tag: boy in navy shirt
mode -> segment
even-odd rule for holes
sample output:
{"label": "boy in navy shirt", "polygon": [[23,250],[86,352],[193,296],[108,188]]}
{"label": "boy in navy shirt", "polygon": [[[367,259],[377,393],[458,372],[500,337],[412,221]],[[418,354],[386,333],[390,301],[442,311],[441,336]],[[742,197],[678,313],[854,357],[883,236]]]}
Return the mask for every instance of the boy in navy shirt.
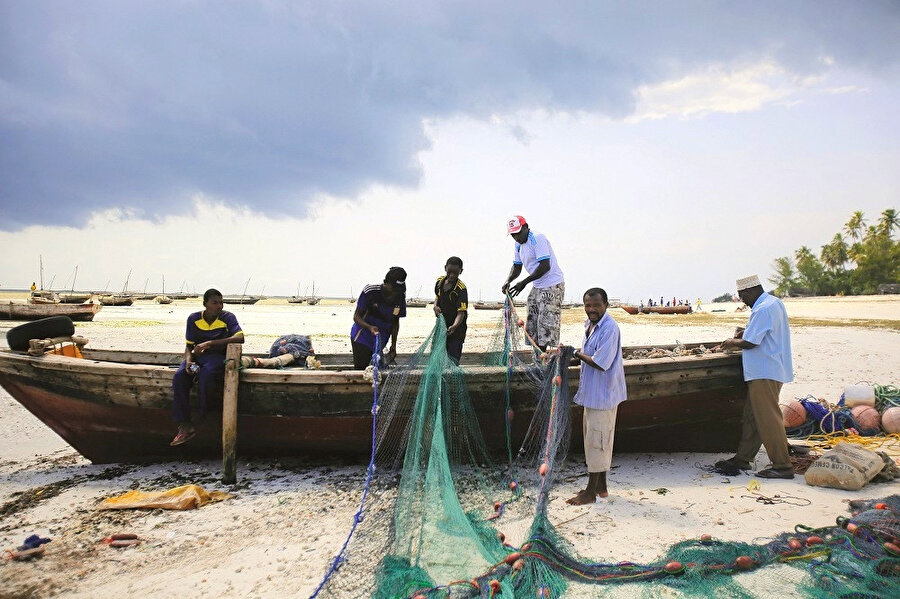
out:
{"label": "boy in navy shirt", "polygon": [[182,445],[196,435],[196,429],[191,421],[189,397],[191,388],[196,379],[198,390],[198,417],[202,418],[206,412],[209,393],[213,387],[220,386],[224,378],[224,362],[227,345],[231,343],[244,343],[244,334],[234,314],[223,309],[223,296],[217,289],[209,289],[204,293],[203,300],[204,310],[190,315],[187,320],[186,329],[186,343],[184,359],[175,374],[172,385],[174,397],[173,408],[174,419],[178,426],[178,431],[170,446]]}
{"label": "boy in navy shirt", "polygon": [[396,356],[396,344],[399,331],[399,319],[406,316],[405,292],[407,272],[401,267],[390,267],[381,285],[369,285],[364,288],[358,299],[353,319],[354,323],[351,329],[351,341],[355,370],[365,369],[371,362],[376,349],[376,337],[380,353],[390,340],[390,349],[384,359],[387,364],[392,363]]}
{"label": "boy in navy shirt", "polygon": [[434,311],[437,316],[443,315],[447,330],[446,348],[448,356],[458,365],[460,360],[467,329],[466,323],[467,317],[467,289],[459,277],[463,269],[463,262],[459,257],[451,256],[445,264],[445,275],[437,278],[435,289],[435,302]]}

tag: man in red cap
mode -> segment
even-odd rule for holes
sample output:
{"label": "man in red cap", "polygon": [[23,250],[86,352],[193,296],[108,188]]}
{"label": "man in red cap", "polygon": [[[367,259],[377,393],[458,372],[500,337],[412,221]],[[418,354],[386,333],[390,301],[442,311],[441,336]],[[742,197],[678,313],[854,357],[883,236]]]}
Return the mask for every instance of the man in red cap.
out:
{"label": "man in red cap", "polygon": [[[507,230],[515,242],[513,265],[502,288],[503,293],[515,297],[531,282],[532,288],[527,299],[527,314],[526,330],[542,350],[559,344],[560,332],[561,307],[565,292],[564,277],[551,246],[546,237],[542,234],[531,231],[524,217],[516,215],[507,222]],[[529,275],[513,285],[510,284],[521,274],[523,264]]]}

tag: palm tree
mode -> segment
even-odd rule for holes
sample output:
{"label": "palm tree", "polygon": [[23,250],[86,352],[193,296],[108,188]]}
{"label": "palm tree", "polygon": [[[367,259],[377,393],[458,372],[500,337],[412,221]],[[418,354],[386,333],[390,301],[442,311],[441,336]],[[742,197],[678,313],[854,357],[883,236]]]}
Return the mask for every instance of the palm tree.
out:
{"label": "palm tree", "polygon": [[862,233],[865,228],[866,222],[862,211],[857,210],[853,214],[848,222],[844,225],[844,230],[849,237],[854,240],[858,240],[862,238]]}
{"label": "palm tree", "polygon": [[776,258],[772,265],[775,272],[774,276],[768,278],[768,281],[775,285],[774,291],[776,295],[783,297],[789,294],[792,288],[796,285],[794,266],[790,256]]}
{"label": "palm tree", "polygon": [[890,208],[883,211],[877,225],[878,232],[883,235],[890,237],[895,228],[900,228],[900,217],[895,209]]}
{"label": "palm tree", "polygon": [[842,269],[843,265],[849,260],[848,248],[841,234],[837,233],[829,244],[823,245],[820,256],[822,262],[830,271],[834,272]]}

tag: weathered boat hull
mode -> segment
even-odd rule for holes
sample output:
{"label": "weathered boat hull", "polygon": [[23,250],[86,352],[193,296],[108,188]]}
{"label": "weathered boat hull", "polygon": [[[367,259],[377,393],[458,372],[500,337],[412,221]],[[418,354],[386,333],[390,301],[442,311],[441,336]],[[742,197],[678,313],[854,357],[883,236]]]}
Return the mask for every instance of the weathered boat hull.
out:
{"label": "weathered boat hull", "polygon": [[71,293],[64,293],[60,295],[60,302],[68,304],[78,304],[83,303],[91,299],[92,295],[91,294]]}
{"label": "weathered boat hull", "polygon": [[134,302],[134,297],[129,295],[127,296],[103,295],[99,297],[100,303],[107,306],[131,306]]}
{"label": "weathered boat hull", "polygon": [[[51,355],[36,357],[0,350],[0,385],[79,452],[95,463],[156,461],[192,457],[214,457],[221,454],[221,416],[216,406],[199,429],[198,436],[182,448],[167,446],[175,428],[171,418],[171,382],[181,354],[147,354],[86,349],[84,360]],[[629,399],[619,407],[615,446],[617,451],[729,451],[737,446],[745,393],[739,354],[625,361]],[[240,372],[238,450],[242,455],[269,456],[341,453],[364,456],[370,448],[372,386],[359,370],[278,370],[250,369]],[[505,368],[465,365],[468,390],[489,448],[505,450]],[[517,445],[524,437],[536,404],[533,393],[526,383],[511,384],[512,436]],[[573,405],[573,447],[581,448],[581,408]],[[579,369],[571,368],[572,392],[577,386]],[[320,356],[326,363],[346,360],[346,356]],[[464,362],[478,362],[478,355],[464,356]]]}
{"label": "weathered boat hull", "polygon": [[228,304],[232,304],[251,305],[257,303],[260,299],[259,297],[251,296],[223,296],[223,303]]}
{"label": "weathered boat hull", "polygon": [[0,320],[31,321],[54,316],[67,316],[76,321],[91,321],[101,308],[100,304],[91,303],[81,304],[34,304],[9,301],[0,303]]}

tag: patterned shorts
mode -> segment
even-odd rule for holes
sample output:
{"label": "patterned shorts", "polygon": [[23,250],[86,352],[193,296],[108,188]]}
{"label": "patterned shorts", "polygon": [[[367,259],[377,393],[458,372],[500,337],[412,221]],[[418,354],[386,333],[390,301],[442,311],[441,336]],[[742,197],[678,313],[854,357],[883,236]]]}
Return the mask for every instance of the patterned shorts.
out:
{"label": "patterned shorts", "polygon": [[559,345],[561,320],[561,307],[565,292],[565,283],[562,282],[553,286],[541,289],[532,287],[527,300],[528,315],[526,325],[526,331],[542,347]]}

